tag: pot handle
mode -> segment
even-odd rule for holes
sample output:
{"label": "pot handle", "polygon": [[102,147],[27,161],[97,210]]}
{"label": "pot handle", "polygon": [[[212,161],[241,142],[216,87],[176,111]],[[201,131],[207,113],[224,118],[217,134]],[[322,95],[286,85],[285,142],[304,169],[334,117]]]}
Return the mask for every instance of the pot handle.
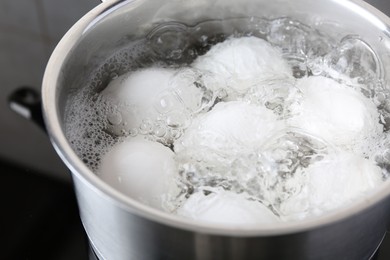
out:
{"label": "pot handle", "polygon": [[46,132],[46,129],[43,118],[41,98],[39,93],[34,88],[24,86],[19,88],[10,95],[8,99],[8,102],[10,109],[27,119],[31,120],[43,130]]}

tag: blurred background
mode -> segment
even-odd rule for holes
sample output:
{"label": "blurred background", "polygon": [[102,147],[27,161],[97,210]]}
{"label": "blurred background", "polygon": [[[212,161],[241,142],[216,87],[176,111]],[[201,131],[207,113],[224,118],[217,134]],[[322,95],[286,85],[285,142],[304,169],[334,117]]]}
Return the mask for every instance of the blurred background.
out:
{"label": "blurred background", "polygon": [[87,241],[79,219],[70,174],[53,149],[47,136],[41,129],[31,122],[14,113],[8,106],[8,98],[12,92],[22,86],[30,86],[40,92],[44,69],[53,50],[61,38],[72,25],[87,12],[100,3],[100,0],[0,0],[0,166],[0,204],[2,208],[0,219],[0,232],[1,250],[0,259],[13,260],[33,259],[74,260],[83,260],[88,259],[88,252]]}
{"label": "blurred background", "polygon": [[[4,210],[0,217],[0,241],[3,241],[1,259],[87,259],[87,246],[85,238],[79,219],[73,193],[70,174],[53,149],[46,134],[34,124],[10,111],[8,104],[8,98],[13,91],[22,86],[30,86],[39,91],[45,67],[50,56],[57,43],[70,27],[83,15],[101,2],[97,0],[0,0],[0,169],[1,178],[0,187],[0,202]],[[366,0],[386,14],[390,15],[390,0]]]}
{"label": "blurred background", "polygon": [[[17,116],[8,108],[7,99],[14,90],[21,86],[31,86],[39,91],[45,67],[52,52],[59,41],[66,32],[76,21],[100,2],[99,0],[0,0],[0,77],[1,81],[0,104],[0,124],[1,128],[0,141],[0,158],[29,168],[65,181],[69,181],[70,177],[62,163],[55,154],[47,137],[40,129],[26,120]],[[17,135],[19,138],[10,138]]]}

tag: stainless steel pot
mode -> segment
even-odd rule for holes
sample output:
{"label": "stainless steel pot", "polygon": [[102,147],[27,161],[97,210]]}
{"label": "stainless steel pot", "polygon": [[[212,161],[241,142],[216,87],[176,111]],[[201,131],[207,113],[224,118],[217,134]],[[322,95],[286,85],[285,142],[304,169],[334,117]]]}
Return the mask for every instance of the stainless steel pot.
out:
{"label": "stainless steel pot", "polygon": [[42,94],[45,121],[52,142],[61,158],[71,170],[76,191],[82,221],[92,246],[99,258],[112,260],[119,259],[369,259],[381,241],[389,224],[390,204],[390,182],[386,183],[371,196],[328,215],[295,223],[286,223],[263,226],[253,226],[240,229],[202,224],[172,216],[148,207],[121,194],[103,182],[80,160],[72,149],[64,134],[64,106],[70,94],[85,85],[86,77],[110,55],[127,41],[141,37],[158,23],[169,21],[178,21],[188,24],[193,24],[208,19],[221,19],[233,17],[253,16],[270,18],[288,16],[324,30],[341,35],[350,34],[358,34],[373,48],[382,61],[385,75],[390,73],[390,19],[372,7],[360,0],[240,0],[191,1],[177,0],[123,0],[121,1],[106,1],[85,15],[65,36],[55,50],[48,64],[44,77]]}

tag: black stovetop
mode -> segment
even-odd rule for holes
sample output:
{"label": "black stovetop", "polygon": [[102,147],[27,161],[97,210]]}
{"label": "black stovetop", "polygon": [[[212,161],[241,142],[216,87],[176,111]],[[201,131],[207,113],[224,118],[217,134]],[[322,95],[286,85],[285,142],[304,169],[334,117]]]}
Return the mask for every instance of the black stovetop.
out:
{"label": "black stovetop", "polygon": [[1,247],[0,259],[9,260],[46,260],[84,260],[88,259],[88,243],[79,218],[77,206],[72,185],[67,183],[45,177],[45,175],[30,171],[0,159],[0,200],[1,204],[0,223],[0,235]]}

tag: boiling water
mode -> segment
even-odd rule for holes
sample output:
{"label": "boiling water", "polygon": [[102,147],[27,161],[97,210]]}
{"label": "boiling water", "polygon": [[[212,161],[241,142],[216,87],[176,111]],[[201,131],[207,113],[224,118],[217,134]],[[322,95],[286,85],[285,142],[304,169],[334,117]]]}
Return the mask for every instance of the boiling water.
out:
{"label": "boiling water", "polygon": [[286,18],[270,20],[251,17],[247,18],[204,22],[192,27],[177,23],[168,23],[158,26],[143,39],[132,43],[111,57],[94,74],[91,83],[70,99],[67,109],[66,134],[77,153],[87,165],[104,180],[127,195],[153,207],[185,217],[203,221],[240,224],[277,222],[301,219],[331,211],[358,199],[370,192],[388,177],[390,154],[387,149],[390,118],[388,100],[389,93],[385,85],[380,61],[370,46],[357,36],[348,35],[339,40],[323,34],[299,22]]}

